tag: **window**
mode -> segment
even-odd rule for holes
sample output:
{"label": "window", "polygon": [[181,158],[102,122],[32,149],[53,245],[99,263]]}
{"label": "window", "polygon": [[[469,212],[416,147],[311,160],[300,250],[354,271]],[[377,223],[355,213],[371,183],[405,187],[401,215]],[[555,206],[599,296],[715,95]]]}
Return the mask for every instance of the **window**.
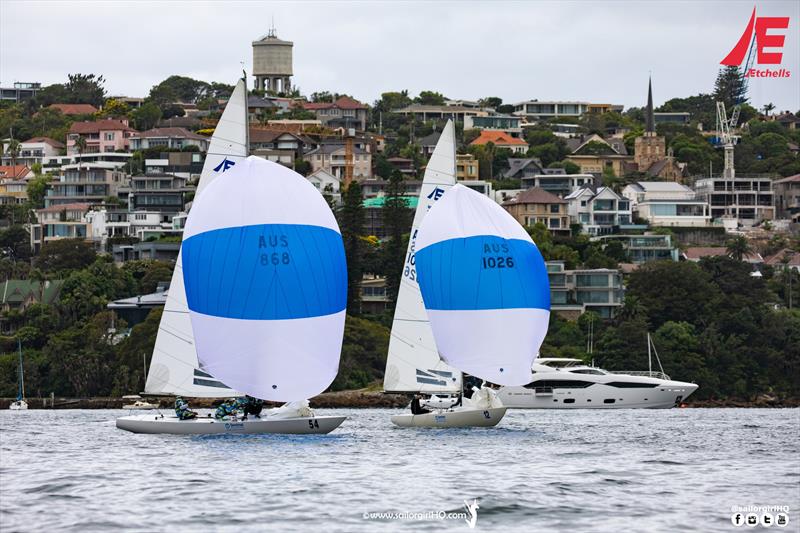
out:
{"label": "window", "polygon": [[567,398],[563,400],[563,403],[568,404],[575,403],[575,399],[573,398]]}
{"label": "window", "polygon": [[104,135],[104,140],[109,141],[113,141],[115,138],[115,133],[113,132],[105,132]]}
{"label": "window", "polygon": [[587,205],[587,201],[582,199],[580,203],[581,207],[585,207]]}
{"label": "window", "polygon": [[539,389],[546,388],[555,389],[578,388],[586,388],[594,385],[594,383],[585,381],[575,380],[538,380],[525,385],[525,388],[532,389]]}
{"label": "window", "polygon": [[549,227],[553,229],[559,229],[561,228],[560,219],[558,218],[551,218],[549,221]]}
{"label": "window", "polygon": [[631,382],[610,382],[605,384],[617,388],[654,388],[658,386],[658,384],[641,383]]}
{"label": "window", "polygon": [[605,375],[605,372],[601,370],[595,369],[575,369],[577,370],[572,370],[570,371],[571,373],[582,374]]}
{"label": "window", "polygon": [[550,213],[553,214],[558,214],[560,210],[560,205],[558,204],[551,204],[550,207]]}

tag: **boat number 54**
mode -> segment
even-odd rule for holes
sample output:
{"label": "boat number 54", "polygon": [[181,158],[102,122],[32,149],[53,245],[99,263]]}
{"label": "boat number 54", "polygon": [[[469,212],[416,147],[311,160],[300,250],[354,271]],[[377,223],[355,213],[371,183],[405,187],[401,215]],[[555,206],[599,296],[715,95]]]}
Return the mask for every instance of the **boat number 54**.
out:
{"label": "boat number 54", "polygon": [[318,421],[315,419],[310,419],[308,421],[310,429],[314,429],[317,428],[318,430],[319,426]]}
{"label": "boat number 54", "polygon": [[489,411],[483,411],[483,414],[486,419],[490,419],[491,418],[490,413]]}

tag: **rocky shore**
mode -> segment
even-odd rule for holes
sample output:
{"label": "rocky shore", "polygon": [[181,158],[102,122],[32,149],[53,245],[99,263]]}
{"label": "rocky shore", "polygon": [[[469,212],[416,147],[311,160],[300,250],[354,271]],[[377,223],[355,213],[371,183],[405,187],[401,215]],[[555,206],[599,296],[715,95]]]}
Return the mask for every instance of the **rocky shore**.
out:
{"label": "rocky shore", "polygon": [[[323,393],[311,399],[310,403],[313,408],[402,408],[408,405],[409,400],[408,396],[397,394],[386,394],[378,391],[362,390]],[[26,398],[30,409],[120,409],[126,404],[132,403],[131,399],[111,397],[96,397],[92,398],[56,398],[51,402],[51,398]],[[693,408],[787,408],[800,407],[800,398],[779,398],[764,394],[752,399],[740,399],[736,398],[689,401],[682,407]],[[189,400],[193,408],[210,408],[215,406],[221,401],[217,399],[200,398]],[[164,408],[170,408],[174,401],[174,397],[147,397],[147,401],[158,404]],[[0,411],[8,408],[15,398],[0,398]],[[268,402],[266,405],[270,407],[280,405]]]}

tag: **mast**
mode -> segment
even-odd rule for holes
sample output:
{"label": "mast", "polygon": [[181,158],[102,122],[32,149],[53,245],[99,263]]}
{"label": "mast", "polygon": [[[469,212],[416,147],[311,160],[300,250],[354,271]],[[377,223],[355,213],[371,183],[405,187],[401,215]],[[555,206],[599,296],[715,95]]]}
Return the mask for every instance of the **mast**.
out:
{"label": "mast", "polygon": [[245,154],[246,156],[250,155],[250,148],[249,125],[249,113],[248,102],[247,77],[246,71],[243,68],[243,75],[242,79],[244,83],[244,103],[245,101],[244,110],[245,138]]}
{"label": "mast", "polygon": [[20,398],[18,399],[24,400],[25,396],[24,385],[24,376],[23,361],[21,345],[21,341],[22,340],[18,339],[19,363],[19,392]]}
{"label": "mast", "polygon": [[651,340],[649,332],[647,332],[647,338],[648,360],[648,369],[649,373],[652,373],[651,349]]}

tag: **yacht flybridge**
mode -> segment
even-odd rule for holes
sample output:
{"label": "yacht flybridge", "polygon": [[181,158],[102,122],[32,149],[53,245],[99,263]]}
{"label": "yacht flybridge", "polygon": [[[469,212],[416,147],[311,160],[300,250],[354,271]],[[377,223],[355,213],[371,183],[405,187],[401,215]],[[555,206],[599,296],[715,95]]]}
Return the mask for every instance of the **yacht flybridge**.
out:
{"label": "yacht flybridge", "polygon": [[579,359],[561,358],[538,358],[532,366],[533,380],[525,386],[506,386],[499,389],[498,397],[505,407],[512,408],[569,409],[588,408],[669,408],[679,405],[699,387],[695,384],[671,380],[663,371],[623,372],[612,372],[588,365]]}

